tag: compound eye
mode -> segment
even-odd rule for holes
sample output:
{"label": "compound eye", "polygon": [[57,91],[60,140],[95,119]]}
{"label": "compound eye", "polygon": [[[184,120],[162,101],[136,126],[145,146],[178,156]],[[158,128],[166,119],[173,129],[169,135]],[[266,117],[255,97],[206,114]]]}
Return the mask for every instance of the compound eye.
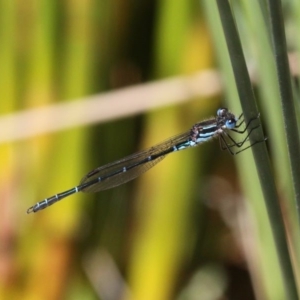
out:
{"label": "compound eye", "polygon": [[226,128],[231,129],[233,129],[236,125],[236,120],[232,118],[233,119],[226,120],[225,124]]}
{"label": "compound eye", "polygon": [[221,116],[225,114],[227,112],[228,112],[227,108],[221,108],[217,110],[217,116]]}

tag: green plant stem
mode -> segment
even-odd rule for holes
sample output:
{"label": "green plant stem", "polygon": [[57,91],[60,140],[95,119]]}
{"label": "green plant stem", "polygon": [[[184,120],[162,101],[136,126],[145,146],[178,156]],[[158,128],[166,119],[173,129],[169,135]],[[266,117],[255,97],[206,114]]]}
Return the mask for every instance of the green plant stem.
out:
{"label": "green plant stem", "polygon": [[[280,208],[279,201],[269,159],[266,148],[265,143],[259,143],[253,148],[253,153],[268,213],[272,226],[273,234],[285,283],[288,299],[298,299],[296,285],[291,262],[288,249],[283,219]],[[246,121],[259,114],[256,107],[255,99],[250,80],[239,37],[231,11],[228,0],[217,0],[218,7],[228,48],[234,74],[241,103]],[[262,128],[255,130],[251,136],[252,143],[263,138]]]}
{"label": "green plant stem", "polygon": [[282,109],[285,126],[285,131],[292,174],[296,203],[296,208],[299,224],[300,226],[300,149],[299,134],[298,129],[295,109],[293,100],[293,96],[289,66],[287,54],[286,40],[285,35],[281,4],[279,0],[268,0],[271,34],[274,54],[279,86]]}

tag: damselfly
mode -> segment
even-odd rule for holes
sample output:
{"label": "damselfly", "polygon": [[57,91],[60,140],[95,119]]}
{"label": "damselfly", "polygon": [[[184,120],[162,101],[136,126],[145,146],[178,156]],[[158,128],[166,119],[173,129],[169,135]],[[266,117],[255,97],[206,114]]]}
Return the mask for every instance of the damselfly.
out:
{"label": "damselfly", "polygon": [[[234,138],[228,133],[231,131],[240,134],[244,134],[254,120],[258,119],[259,115],[249,120],[244,129],[240,130],[240,126],[245,123],[242,113],[238,118],[226,108],[221,108],[217,110],[217,116],[213,118],[195,124],[189,131],[171,138],[153,147],[126,157],[122,159],[105,165],[95,169],[88,173],[81,181],[79,185],[73,188],[45,199],[37,203],[28,209],[26,213],[36,212],[45,208],[66,197],[79,192],[97,192],[103,190],[109,189],[127,182],[135,178],[148,170],[162,160],[167,154],[193,147],[210,140],[215,137],[219,137],[220,144],[222,150],[227,150],[233,155],[237,154],[247,149],[255,144],[265,140],[255,142],[243,148],[243,145],[248,141],[251,134],[259,125],[252,127],[241,142],[236,142]],[[235,153],[233,149],[240,149]]]}

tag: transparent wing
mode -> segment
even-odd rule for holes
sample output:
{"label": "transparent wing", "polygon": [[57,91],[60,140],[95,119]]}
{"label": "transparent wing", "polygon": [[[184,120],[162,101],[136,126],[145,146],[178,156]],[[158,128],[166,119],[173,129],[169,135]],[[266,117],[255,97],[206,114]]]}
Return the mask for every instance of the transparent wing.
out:
{"label": "transparent wing", "polygon": [[[168,153],[172,152],[172,147],[189,140],[190,131],[181,134],[173,137],[157,145],[137,153],[133,154],[122,159],[95,169],[82,178],[80,185],[85,184],[98,178],[101,177],[101,181],[82,189],[83,192],[96,192],[117,186],[127,182],[139,176],[151,168],[163,159]],[[151,156],[155,158],[148,161],[147,158]],[[167,152],[169,148],[171,152]]]}

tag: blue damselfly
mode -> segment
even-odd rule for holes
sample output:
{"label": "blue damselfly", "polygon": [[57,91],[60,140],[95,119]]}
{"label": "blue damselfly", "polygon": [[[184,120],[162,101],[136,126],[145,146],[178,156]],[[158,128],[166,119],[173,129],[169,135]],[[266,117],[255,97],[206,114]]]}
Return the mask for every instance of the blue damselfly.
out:
{"label": "blue damselfly", "polygon": [[[265,140],[258,141],[243,148],[243,146],[249,139],[249,137],[253,131],[260,126],[259,124],[251,128],[248,133],[241,142],[236,142],[234,138],[228,133],[231,131],[240,134],[244,134],[254,120],[258,119],[259,115],[249,120],[242,130],[238,129],[245,122],[242,113],[238,118],[226,108],[221,108],[217,110],[217,116],[213,118],[197,123],[188,131],[182,134],[173,137],[157,145],[124,158],[95,169],[88,173],[81,181],[79,185],[73,188],[45,199],[37,203],[28,209],[26,213],[36,212],[45,208],[66,197],[79,192],[97,192],[103,190],[109,189],[127,182],[141,175],[163,159],[167,154],[193,147],[210,140],[215,137],[219,137],[220,144],[222,150],[227,150],[233,155],[237,154],[251,147],[255,144]],[[233,149],[239,149],[235,153]]]}

